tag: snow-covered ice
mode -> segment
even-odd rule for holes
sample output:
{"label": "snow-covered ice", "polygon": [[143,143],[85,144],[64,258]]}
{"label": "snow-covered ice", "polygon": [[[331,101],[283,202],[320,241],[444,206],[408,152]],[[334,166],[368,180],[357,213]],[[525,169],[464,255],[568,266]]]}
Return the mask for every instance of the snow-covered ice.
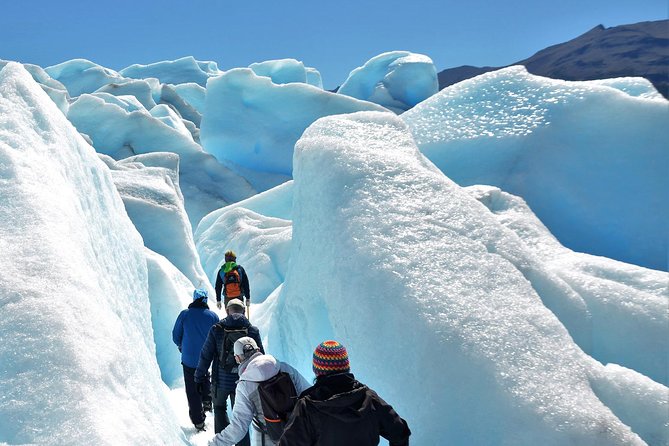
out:
{"label": "snow-covered ice", "polygon": [[322,90],[311,85],[296,83],[277,85],[266,76],[258,76],[250,69],[232,69],[220,76],[212,79],[207,83],[206,101],[201,128],[201,140],[204,149],[225,163],[229,162],[247,169],[290,176],[292,172],[293,147],[305,129],[317,119],[323,116],[366,110],[384,110],[378,105]]}
{"label": "snow-covered ice", "polygon": [[[586,215],[587,199],[626,204],[634,196],[641,210],[653,205],[662,217],[668,208],[659,191],[665,184],[648,165],[666,163],[666,138],[657,125],[668,105],[646,81],[630,78],[573,83],[534,77],[515,67],[450,87],[399,117],[374,104],[321,90],[319,73],[295,60],[269,61],[247,68],[222,72],[213,64],[186,58],[116,72],[79,59],[46,69],[0,62],[0,304],[3,308],[0,340],[0,444],[207,444],[214,431],[196,433],[188,419],[178,350],[170,338],[176,315],[190,303],[194,285],[210,289],[226,249],[233,249],[251,277],[252,317],[269,352],[294,365],[309,379],[313,347],[330,337],[347,345],[355,375],[386,398],[413,428],[412,444],[465,444],[562,445],[669,444],[669,313],[668,273],[577,252],[536,215],[533,202],[514,188],[531,186],[543,212],[574,221],[596,222],[612,234],[616,222],[603,205]],[[349,83],[389,92],[427,85],[424,56],[392,52],[353,72]],[[608,238],[609,248],[640,247],[639,258],[650,259],[645,240],[658,235],[648,232],[646,239]],[[522,183],[529,161],[562,166]],[[594,189],[579,206],[564,208],[574,186]],[[622,178],[606,197],[600,179]],[[199,146],[201,117],[206,148],[220,157],[221,163]],[[460,187],[441,172],[464,184],[491,183],[497,186]],[[62,117],[65,112],[83,136]]]}
{"label": "snow-covered ice", "polygon": [[224,262],[224,251],[230,249],[238,253],[237,262],[245,268],[249,277],[253,303],[263,302],[284,280],[289,257],[292,226],[290,221],[258,214],[241,206],[234,206],[219,215],[206,229],[199,229],[196,234],[198,252],[203,265],[211,281],[215,282],[217,273]]}
{"label": "snow-covered ice", "polygon": [[149,304],[147,267],[142,240],[130,221],[107,168],[42,89],[19,64],[9,64],[0,71],[0,263],[0,305],[4,309],[0,327],[0,443],[57,445],[68,444],[155,444],[157,437],[169,444],[185,444],[182,430],[173,422],[174,415],[157,365]]}
{"label": "snow-covered ice", "polygon": [[[268,347],[308,372],[312,350],[322,339],[335,338],[347,345],[355,374],[380,392],[411,424],[416,444],[567,444],[644,444],[600,399],[590,380],[601,375],[603,367],[584,353],[574,342],[562,323],[546,308],[507,251],[516,249],[513,234],[496,221],[495,217],[420,155],[407,128],[397,119],[389,119],[388,114],[362,113],[320,119],[306,131],[296,148],[291,258],[281,294],[265,301],[274,307]],[[667,402],[661,385],[652,390],[655,399]],[[661,436],[664,427],[655,425],[652,431]],[[614,410],[628,407],[623,399]]]}
{"label": "snow-covered ice", "polygon": [[310,67],[306,67],[306,76],[307,74],[306,82],[309,84],[321,89],[324,89],[323,84],[322,77],[320,73],[316,68]]}
{"label": "snow-covered ice", "polygon": [[[105,93],[83,94],[70,106],[68,117],[80,132],[87,134],[92,139],[95,149],[99,152],[111,156],[115,159],[121,159],[136,155],[157,152],[171,152],[179,155],[179,183],[185,199],[185,205],[191,224],[195,227],[202,216],[229,203],[235,202],[253,195],[255,191],[246,180],[221,164],[211,155],[205,152],[193,139],[192,134],[178,115],[170,108],[165,105],[159,105],[148,111],[132,96],[115,97]],[[125,101],[133,106],[125,106],[117,101]]]}
{"label": "snow-covered ice", "polygon": [[200,114],[204,112],[206,93],[206,89],[198,84],[193,82],[189,83],[185,83],[174,85],[173,87],[180,96]]}
{"label": "snow-covered ice", "polygon": [[378,55],[368,61],[364,65],[353,70],[339,89],[338,93],[379,104],[399,114],[409,109],[438,92],[437,70],[431,59],[427,56],[406,51],[393,51]]}
{"label": "snow-covered ice", "polygon": [[204,288],[211,292],[213,290],[203,270],[195,248],[191,225],[184,207],[184,199],[179,187],[178,176],[178,155],[171,153],[152,153],[124,159],[118,162],[104,155],[99,155],[111,170],[113,180],[123,200],[127,212],[133,223],[142,236],[145,246],[153,251],[164,256],[186,276],[191,284],[191,288]]}
{"label": "snow-covered ice", "polygon": [[[49,96],[63,113],[67,116],[67,111],[69,107],[69,93],[63,84],[52,78],[49,75],[44,69],[36,65],[28,64],[23,64],[24,68],[30,73],[33,78]],[[10,62],[0,59],[0,69]]]}
{"label": "snow-covered ice", "polygon": [[583,84],[587,85],[588,84],[611,87],[619,90],[631,96],[649,99],[664,99],[661,93],[658,92],[650,81],[641,77],[619,77],[621,78],[601,79],[588,81],[584,81]]}
{"label": "snow-covered ice", "polygon": [[514,232],[522,239],[526,246],[542,263],[544,268],[563,280],[585,302],[588,318],[587,332],[577,337],[589,339],[589,344],[580,346],[601,363],[615,363],[635,370],[665,385],[669,385],[669,347],[666,341],[669,337],[669,274],[605,258],[574,252],[562,246],[534,214],[522,199],[490,186],[472,186],[465,189],[474,197],[486,206],[500,223]]}
{"label": "snow-covered ice", "polygon": [[172,339],[172,328],[180,312],[193,301],[189,298],[192,294],[194,288],[189,279],[166,258],[145,247],[145,253],[148,272],[149,296],[151,307],[151,320],[156,348],[156,358],[163,382],[172,388],[183,387],[183,374],[181,364],[181,354]]}
{"label": "snow-covered ice", "polygon": [[64,85],[69,93],[70,97],[76,97],[84,93],[91,93],[103,86],[111,83],[123,81],[123,76],[115,71],[85,59],[74,59],[56,65],[45,68],[45,70],[51,77]]}
{"label": "snow-covered ice", "polygon": [[572,249],[666,271],[668,254],[667,222],[669,218],[669,133],[666,129],[669,112],[669,102],[662,98],[652,99],[633,96],[598,82],[568,82],[530,75],[523,67],[513,67],[482,75],[449,87],[402,115],[410,127],[422,152],[459,185],[488,184],[524,198],[537,216],[564,245]]}
{"label": "snow-covered ice", "polygon": [[154,78],[159,79],[161,83],[172,84],[195,83],[204,87],[208,79],[219,75],[222,73],[215,62],[209,61],[197,61],[191,56],[187,56],[173,61],[163,61],[144,65],[138,64],[134,64],[119,71],[122,76],[139,79]]}
{"label": "snow-covered ice", "polygon": [[256,75],[268,77],[276,84],[297,83],[307,83],[322,88],[322,83],[319,72],[316,69],[304,66],[304,63],[295,59],[282,59],[278,60],[272,60],[251,64],[249,67]]}
{"label": "snow-covered ice", "polygon": [[123,80],[106,84],[97,89],[95,92],[104,93],[108,93],[115,96],[133,96],[141,103],[143,107],[149,110],[156,106],[156,101],[154,98],[154,92],[160,88],[160,84],[156,79],[138,80],[130,79],[123,79]]}

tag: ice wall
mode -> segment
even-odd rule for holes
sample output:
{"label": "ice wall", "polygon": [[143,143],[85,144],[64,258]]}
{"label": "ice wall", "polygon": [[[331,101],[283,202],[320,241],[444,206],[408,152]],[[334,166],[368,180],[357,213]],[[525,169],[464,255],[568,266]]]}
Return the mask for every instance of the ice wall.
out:
{"label": "ice wall", "polygon": [[204,149],[226,164],[230,163],[247,169],[290,176],[292,172],[293,147],[305,129],[317,119],[323,116],[366,110],[384,110],[379,105],[324,91],[311,85],[295,83],[277,85],[266,76],[258,76],[250,69],[233,69],[218,77],[210,80],[207,85],[206,102],[201,129],[201,140]]}
{"label": "ice wall", "polygon": [[159,79],[161,83],[172,84],[195,83],[204,87],[208,79],[222,73],[218,68],[216,63],[211,61],[197,61],[192,56],[188,56],[172,61],[163,61],[145,65],[135,64],[120,70],[120,74],[126,77],[140,79],[151,78],[155,78]]}
{"label": "ice wall", "polygon": [[142,105],[145,109],[150,110],[157,105],[154,96],[155,93],[159,93],[160,89],[160,85],[157,79],[138,80],[132,79],[123,79],[123,80],[103,85],[94,92],[107,93],[117,96],[134,96]]}
{"label": "ice wall", "polygon": [[0,304],[3,316],[0,322],[0,390],[0,443],[57,445],[68,444],[155,444],[157,438],[167,444],[184,444],[183,433],[170,421],[174,418],[157,365],[149,304],[147,267],[141,238],[128,218],[108,170],[47,95],[20,65],[12,63],[0,70],[0,286]]}
{"label": "ice wall", "polygon": [[378,55],[368,61],[364,65],[353,70],[339,89],[338,93],[379,104],[399,114],[409,109],[438,92],[437,71],[431,59],[427,56],[406,51],[393,51]]}
{"label": "ice wall", "polygon": [[[410,127],[422,152],[459,185],[490,184],[524,198],[537,216],[564,245],[574,250],[603,256],[656,269],[666,270],[668,253],[667,222],[669,218],[669,149],[669,133],[665,130],[669,116],[669,104],[666,100],[632,96],[618,89],[606,86],[607,82],[567,82],[530,75],[523,67],[513,67],[482,75],[449,87],[401,116]],[[631,86],[630,82],[616,81],[607,84]]]}
{"label": "ice wall", "polygon": [[290,263],[280,297],[269,299],[276,315],[269,330],[278,335],[268,345],[304,371],[309,370],[312,348],[324,339],[335,338],[348,346],[353,372],[393,404],[412,426],[415,444],[587,444],[591,445],[644,444],[598,397],[590,381],[603,368],[576,346],[566,329],[546,307],[512,258],[519,248],[513,233],[499,224],[491,214],[420,155],[407,127],[387,114],[359,113],[323,118],[309,128],[296,146],[293,216],[293,238]]}
{"label": "ice wall", "polygon": [[174,85],[174,88],[178,94],[198,112],[202,114],[204,110],[206,93],[206,89],[198,84],[194,83],[185,83]]}
{"label": "ice wall", "polygon": [[220,268],[224,261],[224,252],[230,248],[238,254],[237,262],[244,267],[249,277],[253,303],[261,303],[283,282],[288,263],[291,241],[292,226],[290,221],[258,214],[246,208],[241,204],[224,208],[216,217],[197,230],[196,239],[198,252],[205,270],[213,284]]}
{"label": "ice wall", "polygon": [[[146,248],[145,250],[148,273],[149,295],[151,306],[151,317],[156,347],[156,357],[160,370],[162,380],[170,387],[183,386],[183,372],[181,364],[181,354],[172,339],[172,329],[179,313],[189,305],[192,301],[193,286],[185,275],[180,271],[166,258]],[[174,419],[168,421],[174,423]]]}
{"label": "ice wall", "polygon": [[[30,73],[33,78],[49,96],[64,114],[66,114],[69,106],[69,93],[63,84],[50,77],[44,69],[36,65],[28,64],[23,64],[24,68]],[[0,70],[11,61],[0,60]]]}
{"label": "ice wall", "polygon": [[70,107],[68,118],[79,131],[90,136],[97,151],[111,156],[117,160],[136,155],[157,152],[170,152],[180,155],[179,174],[180,187],[185,198],[185,206],[192,226],[196,226],[202,216],[231,202],[235,202],[253,195],[255,191],[246,180],[221,164],[211,155],[204,152],[200,146],[194,141],[191,133],[180,118],[173,110],[164,105],[159,105],[148,111],[132,96],[115,97],[105,93],[81,95]]}
{"label": "ice wall", "polygon": [[[185,210],[183,197],[178,183],[178,156],[172,152],[139,155],[117,162],[104,155],[99,155],[111,170],[113,180],[123,200],[126,211],[142,237],[146,247],[165,257],[185,275],[191,283],[190,288],[204,288],[214,292],[203,270],[195,248],[191,225]],[[192,294],[192,291],[185,294],[186,298]]]}
{"label": "ice wall", "polygon": [[591,344],[585,350],[599,362],[618,364],[637,371],[666,386],[669,382],[669,346],[666,341],[669,337],[669,274],[605,258],[574,252],[562,246],[534,214],[522,199],[490,186],[472,186],[465,189],[489,209],[500,223],[517,234],[529,249],[542,263],[544,268],[561,279],[584,300],[590,317],[588,335]]}
{"label": "ice wall", "polygon": [[306,83],[307,79],[307,74],[306,69],[303,63],[294,59],[282,59],[278,60],[271,60],[252,64],[248,66],[256,75],[268,77],[276,84],[297,83]]}
{"label": "ice wall", "polygon": [[116,82],[123,81],[123,76],[113,70],[106,68],[84,59],[74,59],[56,65],[45,68],[45,70],[51,77],[64,85],[67,89],[70,96],[76,97],[84,93],[91,93],[105,85]]}

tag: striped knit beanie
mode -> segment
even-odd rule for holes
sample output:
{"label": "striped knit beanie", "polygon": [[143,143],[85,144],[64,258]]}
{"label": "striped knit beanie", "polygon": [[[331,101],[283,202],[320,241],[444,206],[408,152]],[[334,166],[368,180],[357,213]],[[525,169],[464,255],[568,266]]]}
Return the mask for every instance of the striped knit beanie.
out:
{"label": "striped knit beanie", "polygon": [[333,340],[328,340],[318,345],[313,354],[313,370],[316,376],[319,376],[332,373],[350,372],[350,367],[348,355],[346,348],[338,342]]}

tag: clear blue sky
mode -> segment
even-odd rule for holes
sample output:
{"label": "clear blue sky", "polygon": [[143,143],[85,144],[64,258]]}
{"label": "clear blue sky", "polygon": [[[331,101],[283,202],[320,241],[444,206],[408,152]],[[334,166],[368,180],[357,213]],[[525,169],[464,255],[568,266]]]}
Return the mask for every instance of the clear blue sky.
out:
{"label": "clear blue sky", "polygon": [[75,58],[84,58],[117,70],[134,63],[148,63],[193,55],[197,60],[215,60],[221,69],[246,66],[254,62],[282,58],[295,58],[321,71],[326,89],[342,84],[350,71],[377,54],[393,50],[407,50],[431,56],[438,70],[463,65],[506,65],[530,56],[540,49],[571,39],[600,24],[608,27],[642,21],[667,19],[668,0],[515,0],[497,1],[485,0],[385,0],[381,2],[354,0],[327,2],[296,0],[273,1],[219,0],[162,1],[132,0],[99,1],[95,0],[19,0],[4,3],[0,15],[0,58],[36,64],[44,67]]}

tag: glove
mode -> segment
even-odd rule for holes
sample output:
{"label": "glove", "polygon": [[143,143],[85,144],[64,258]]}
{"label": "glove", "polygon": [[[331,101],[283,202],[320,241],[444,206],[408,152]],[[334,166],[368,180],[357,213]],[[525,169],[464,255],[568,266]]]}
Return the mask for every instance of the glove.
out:
{"label": "glove", "polygon": [[220,310],[222,307],[222,303],[219,299],[216,304],[218,309]]}
{"label": "glove", "polygon": [[204,388],[203,383],[199,382],[197,383],[196,384],[196,389],[198,393],[198,394],[202,395],[203,393]]}

